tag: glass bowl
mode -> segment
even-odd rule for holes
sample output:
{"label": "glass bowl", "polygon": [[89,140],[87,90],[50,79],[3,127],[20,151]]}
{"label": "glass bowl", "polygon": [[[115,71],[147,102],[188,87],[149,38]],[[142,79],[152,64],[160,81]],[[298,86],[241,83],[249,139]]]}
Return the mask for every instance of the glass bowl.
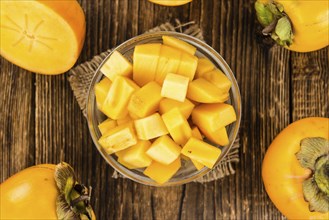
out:
{"label": "glass bowl", "polygon": [[[238,133],[241,117],[241,98],[237,82],[230,68],[223,58],[212,48],[210,46],[196,38],[185,34],[173,32],[158,32],[154,33],[149,33],[137,36],[123,43],[114,49],[122,54],[132,63],[133,52],[136,45],[148,43],[162,43],[162,36],[165,35],[174,37],[184,41],[192,45],[197,48],[196,55],[198,57],[205,57],[212,61],[217,68],[221,69],[232,82],[232,86],[230,92],[230,97],[227,103],[232,104],[236,112],[237,120],[233,123],[226,127],[229,138],[229,145],[224,146],[213,145],[220,148],[222,152],[214,167],[225,157],[234,143]],[[94,86],[103,78],[103,74],[99,71],[101,67],[111,55],[110,53],[100,65],[98,69],[97,69],[90,85],[87,100],[87,120],[91,136],[96,147],[104,159],[117,171],[125,177],[142,184],[154,186],[169,186],[185,184],[203,176],[211,170],[205,167],[199,171],[195,169],[193,164],[189,161],[182,160],[182,166],[178,172],[167,182],[161,185],[155,182],[151,179],[143,174],[143,169],[137,169],[131,170],[120,164],[114,154],[108,155],[102,148],[98,142],[98,140],[101,136],[98,126],[101,122],[105,120],[106,116],[97,109],[94,91]],[[206,139],[204,140],[211,143]]]}

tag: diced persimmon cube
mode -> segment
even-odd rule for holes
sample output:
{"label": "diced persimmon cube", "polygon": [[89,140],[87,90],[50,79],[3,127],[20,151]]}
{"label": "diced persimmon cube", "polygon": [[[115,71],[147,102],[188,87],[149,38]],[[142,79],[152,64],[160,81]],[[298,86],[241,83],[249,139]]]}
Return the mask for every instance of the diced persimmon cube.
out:
{"label": "diced persimmon cube", "polygon": [[196,160],[192,159],[191,160],[193,164],[197,170],[201,170],[204,166],[204,165]]}
{"label": "diced persimmon cube", "polygon": [[139,119],[141,118],[136,115],[130,112],[129,111],[129,116],[134,120]]}
{"label": "diced persimmon cube", "polygon": [[210,131],[214,132],[236,121],[236,114],[234,109],[232,105],[227,104],[223,103],[217,103],[215,104],[202,104],[196,107],[192,112],[192,120],[195,125],[197,125],[200,130],[207,136],[208,135],[204,132],[207,131],[211,132]]}
{"label": "diced persimmon cube", "polygon": [[111,148],[103,148],[107,154],[110,154],[108,155],[115,153],[115,151]]}
{"label": "diced persimmon cube", "polygon": [[118,51],[114,51],[109,58],[103,65],[100,70],[102,73],[112,81],[114,81],[115,77],[120,75],[121,76],[131,77],[133,68],[132,69],[132,64],[119,52]]}
{"label": "diced persimmon cube", "polygon": [[181,147],[174,142],[167,134],[156,139],[151,146],[146,152],[146,154],[154,160],[160,163],[165,164],[167,165],[171,163],[179,157],[181,149]]}
{"label": "diced persimmon cube", "polygon": [[228,78],[221,70],[217,69],[215,69],[202,75],[202,78],[204,78],[217,87],[221,90],[221,93],[228,93],[230,89],[232,84],[230,80]]}
{"label": "diced persimmon cube", "polygon": [[109,117],[116,120],[117,119],[121,119],[126,117],[128,113],[127,106],[131,96],[137,89],[139,89],[138,85],[128,78],[126,77],[121,76],[117,76],[113,82],[106,99],[103,104],[102,108],[102,112],[106,114]]}
{"label": "diced persimmon cube", "polygon": [[195,75],[198,62],[198,58],[189,54],[186,53],[182,53],[181,60],[179,67],[177,71],[177,74],[182,75],[188,77],[191,82],[193,80]]}
{"label": "diced persimmon cube", "polygon": [[181,152],[183,155],[187,156],[196,161],[203,164],[204,165],[211,169],[215,164],[219,157],[221,153],[220,149],[200,140],[196,138],[192,137],[191,137],[184,146]]}
{"label": "diced persimmon cube", "polygon": [[162,45],[159,59],[156,72],[155,81],[162,85],[163,82],[165,78],[168,73],[172,73],[176,74],[178,70],[180,63],[181,56],[182,52],[174,48],[164,45]]}
{"label": "diced persimmon cube", "polygon": [[172,99],[165,98],[161,100],[159,106],[159,111],[162,115],[163,114],[167,112],[176,107],[177,107],[186,119],[188,119],[191,114],[193,109],[195,105],[189,100],[187,99],[184,100],[184,102],[180,102]]}
{"label": "diced persimmon cube", "polygon": [[119,125],[120,125],[133,121],[133,120],[128,113],[124,118],[118,119],[116,121],[118,126]]}
{"label": "diced persimmon cube", "polygon": [[229,144],[229,140],[227,132],[225,127],[219,129],[214,131],[202,129],[202,131],[207,138],[211,141],[219,145],[224,146],[228,144]]}
{"label": "diced persimmon cube", "polygon": [[101,109],[104,102],[107,96],[107,95],[112,83],[108,78],[104,77],[100,82],[95,85],[94,89],[96,100],[97,108],[100,109]]}
{"label": "diced persimmon cube", "polygon": [[161,96],[176,100],[182,102],[184,102],[186,95],[189,82],[189,78],[181,75],[169,73],[166,77],[163,83],[161,92]]}
{"label": "diced persimmon cube", "polygon": [[143,86],[149,82],[155,80],[156,73],[158,62],[160,56],[160,52],[162,45],[163,44],[157,43],[151,43],[149,44],[145,44],[137,45],[134,50],[133,59],[133,79],[139,86]]}
{"label": "diced persimmon cube", "polygon": [[[124,155],[126,151],[127,151],[133,146],[129,147],[119,151],[116,151],[114,154],[119,158],[123,155]],[[137,141],[138,143],[138,140]]]}
{"label": "diced persimmon cube", "polygon": [[180,145],[184,145],[189,138],[190,138],[192,134],[191,129],[187,120],[179,110],[178,108],[174,108],[169,111],[163,114],[162,117],[163,121],[167,128],[171,136],[176,143]]}
{"label": "diced persimmon cube", "polygon": [[198,63],[196,71],[196,78],[202,77],[203,74],[207,72],[209,72],[215,69],[215,66],[209,59],[205,58],[199,58],[198,61]]}
{"label": "diced persimmon cube", "polygon": [[158,110],[159,104],[162,98],[161,93],[161,87],[156,82],[152,81],[143,86],[142,88],[138,90],[132,95],[128,105],[128,110],[131,115],[135,115],[140,118],[142,118],[150,115],[154,113]]}
{"label": "diced persimmon cube", "polygon": [[148,140],[161,136],[168,134],[168,131],[159,113],[155,113],[150,116],[140,119],[135,120],[134,122],[138,138],[142,140]]}
{"label": "diced persimmon cube", "polygon": [[155,161],[152,162],[151,165],[146,168],[143,173],[147,176],[149,177],[156,182],[160,184],[162,184],[166,182],[175,175],[181,166],[181,162],[179,157],[175,161],[168,165],[165,165]]}
{"label": "diced persimmon cube", "polygon": [[98,127],[102,135],[103,135],[109,130],[116,127],[117,126],[117,122],[114,120],[109,118],[107,119],[98,125]]}
{"label": "diced persimmon cube", "polygon": [[162,36],[164,46],[165,45],[167,45],[172,47],[183,51],[189,54],[194,55],[196,51],[196,47],[195,47],[188,43],[184,41],[174,37],[168,36]]}
{"label": "diced persimmon cube", "polygon": [[149,166],[151,164],[152,160],[146,153],[146,151],[150,148],[151,144],[151,142],[143,140],[139,141],[138,140],[137,144],[126,149],[123,154],[120,155],[121,161],[123,161],[126,163],[131,165],[136,168],[140,168]]}
{"label": "diced persimmon cube", "polygon": [[[194,128],[193,126],[192,133],[192,137],[194,137],[200,140],[204,140],[203,139],[202,135],[199,130],[196,126]],[[193,159],[191,159],[191,160],[193,164],[196,168],[198,170],[200,170],[205,166],[201,163],[200,163],[197,161]],[[184,155],[183,155],[183,156],[187,157]]]}
{"label": "diced persimmon cube", "polygon": [[136,144],[137,143],[137,139],[133,125],[133,123],[128,123],[116,127],[108,131],[103,135],[101,137],[98,141],[99,143],[107,153],[113,153],[127,148]]}
{"label": "diced persimmon cube", "polygon": [[205,79],[203,78],[199,78],[189,83],[187,94],[187,97],[192,100],[195,101],[202,103],[219,103],[227,101],[229,97],[228,94],[222,93],[221,90],[211,83]]}
{"label": "diced persimmon cube", "polygon": [[192,128],[192,136],[200,140],[203,140],[202,134],[200,132],[198,128],[198,126],[197,128],[196,126]]}
{"label": "diced persimmon cube", "polygon": [[123,161],[121,157],[120,158],[119,156],[117,161],[122,165],[129,169],[136,169],[138,168],[134,166],[124,161]]}

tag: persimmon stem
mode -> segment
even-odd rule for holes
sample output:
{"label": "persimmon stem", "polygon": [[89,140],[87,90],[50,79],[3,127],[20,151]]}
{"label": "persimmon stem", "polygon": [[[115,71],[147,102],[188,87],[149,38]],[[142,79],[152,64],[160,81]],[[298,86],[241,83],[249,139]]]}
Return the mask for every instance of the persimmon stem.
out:
{"label": "persimmon stem", "polygon": [[303,181],[303,192],[305,200],[309,203],[309,207],[310,211],[320,212],[324,213],[329,211],[329,159],[329,141],[323,138],[319,137],[315,137],[311,138],[306,138],[301,141],[301,147],[299,151],[296,156],[301,166],[305,168],[309,169],[313,171],[313,175]]}
{"label": "persimmon stem", "polygon": [[83,185],[78,183],[73,168],[66,163],[62,162],[56,166],[55,173],[55,180],[57,184],[59,192],[59,195],[57,199],[57,215],[59,219],[67,220],[76,219],[84,219],[91,220],[93,211],[90,205],[91,187],[88,188]]}
{"label": "persimmon stem", "polygon": [[328,196],[329,196],[329,160],[328,156],[323,156],[317,161],[316,166],[315,173],[314,175],[315,181],[320,190]]}
{"label": "persimmon stem", "polygon": [[282,5],[281,5],[272,1],[265,2],[259,0],[255,2],[255,8],[258,20],[264,28],[262,32],[265,35],[270,35],[272,39],[274,39],[279,45],[284,46],[288,46],[292,44],[293,40],[293,30],[291,21],[286,13],[284,13],[284,9]]}

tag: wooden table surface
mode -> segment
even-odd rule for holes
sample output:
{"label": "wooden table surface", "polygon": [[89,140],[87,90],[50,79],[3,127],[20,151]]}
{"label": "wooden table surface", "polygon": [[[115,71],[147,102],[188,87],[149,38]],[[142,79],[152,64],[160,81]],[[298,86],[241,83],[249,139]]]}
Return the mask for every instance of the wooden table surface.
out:
{"label": "wooden table surface", "polygon": [[87,61],[99,53],[166,21],[174,21],[176,17],[182,22],[195,21],[202,29],[206,42],[218,51],[232,68],[240,87],[242,98],[242,121],[240,131],[240,161],[235,168],[237,173],[223,179],[205,184],[191,183],[181,186],[165,188],[155,188],[146,186],[124,179],[111,179],[113,170],[102,158],[94,146],[88,130],[86,121],[81,112],[68,82],[68,75],[48,76],[33,74],[16,66],[1,58],[0,91],[0,160],[1,164],[0,181],[29,166],[42,163],[57,163],[64,160],[74,167],[82,182],[93,187],[92,203],[98,219],[279,219],[284,218],[270,201],[263,186],[261,176],[261,163],[267,148],[273,139],[282,129],[295,120],[310,116],[329,116],[328,94],[329,54],[328,47],[318,51],[309,53],[296,53],[268,43],[259,33],[260,29],[256,19],[252,0],[195,0],[191,3],[180,7],[165,7],[152,4],[145,0],[80,0],[86,15],[87,31],[85,44],[77,64]]}

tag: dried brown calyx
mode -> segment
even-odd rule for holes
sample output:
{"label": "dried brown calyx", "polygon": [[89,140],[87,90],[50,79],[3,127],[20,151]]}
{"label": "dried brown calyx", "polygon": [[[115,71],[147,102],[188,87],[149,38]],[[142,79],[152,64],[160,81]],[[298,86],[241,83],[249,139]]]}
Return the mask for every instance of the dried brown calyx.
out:
{"label": "dried brown calyx", "polygon": [[293,31],[291,22],[288,16],[284,11],[283,5],[271,1],[264,3],[260,1],[255,1],[255,7],[257,18],[260,23],[264,28],[261,32],[265,35],[270,35],[272,39],[274,39],[279,45],[284,46],[288,46],[292,44],[294,35],[293,36]]}
{"label": "dried brown calyx", "polygon": [[301,141],[301,149],[296,155],[297,158],[302,167],[312,170],[312,175],[307,179],[303,183],[303,192],[305,200],[308,201],[310,211],[320,212],[324,213],[329,211],[329,141],[323,138],[317,137],[312,138],[306,138]]}
{"label": "dried brown calyx", "polygon": [[56,166],[55,171],[55,179],[59,192],[56,203],[57,207],[57,215],[58,219],[69,220],[90,220],[95,219],[93,211],[90,205],[90,200],[91,188],[88,188],[78,182],[73,169],[69,164],[62,162]]}

